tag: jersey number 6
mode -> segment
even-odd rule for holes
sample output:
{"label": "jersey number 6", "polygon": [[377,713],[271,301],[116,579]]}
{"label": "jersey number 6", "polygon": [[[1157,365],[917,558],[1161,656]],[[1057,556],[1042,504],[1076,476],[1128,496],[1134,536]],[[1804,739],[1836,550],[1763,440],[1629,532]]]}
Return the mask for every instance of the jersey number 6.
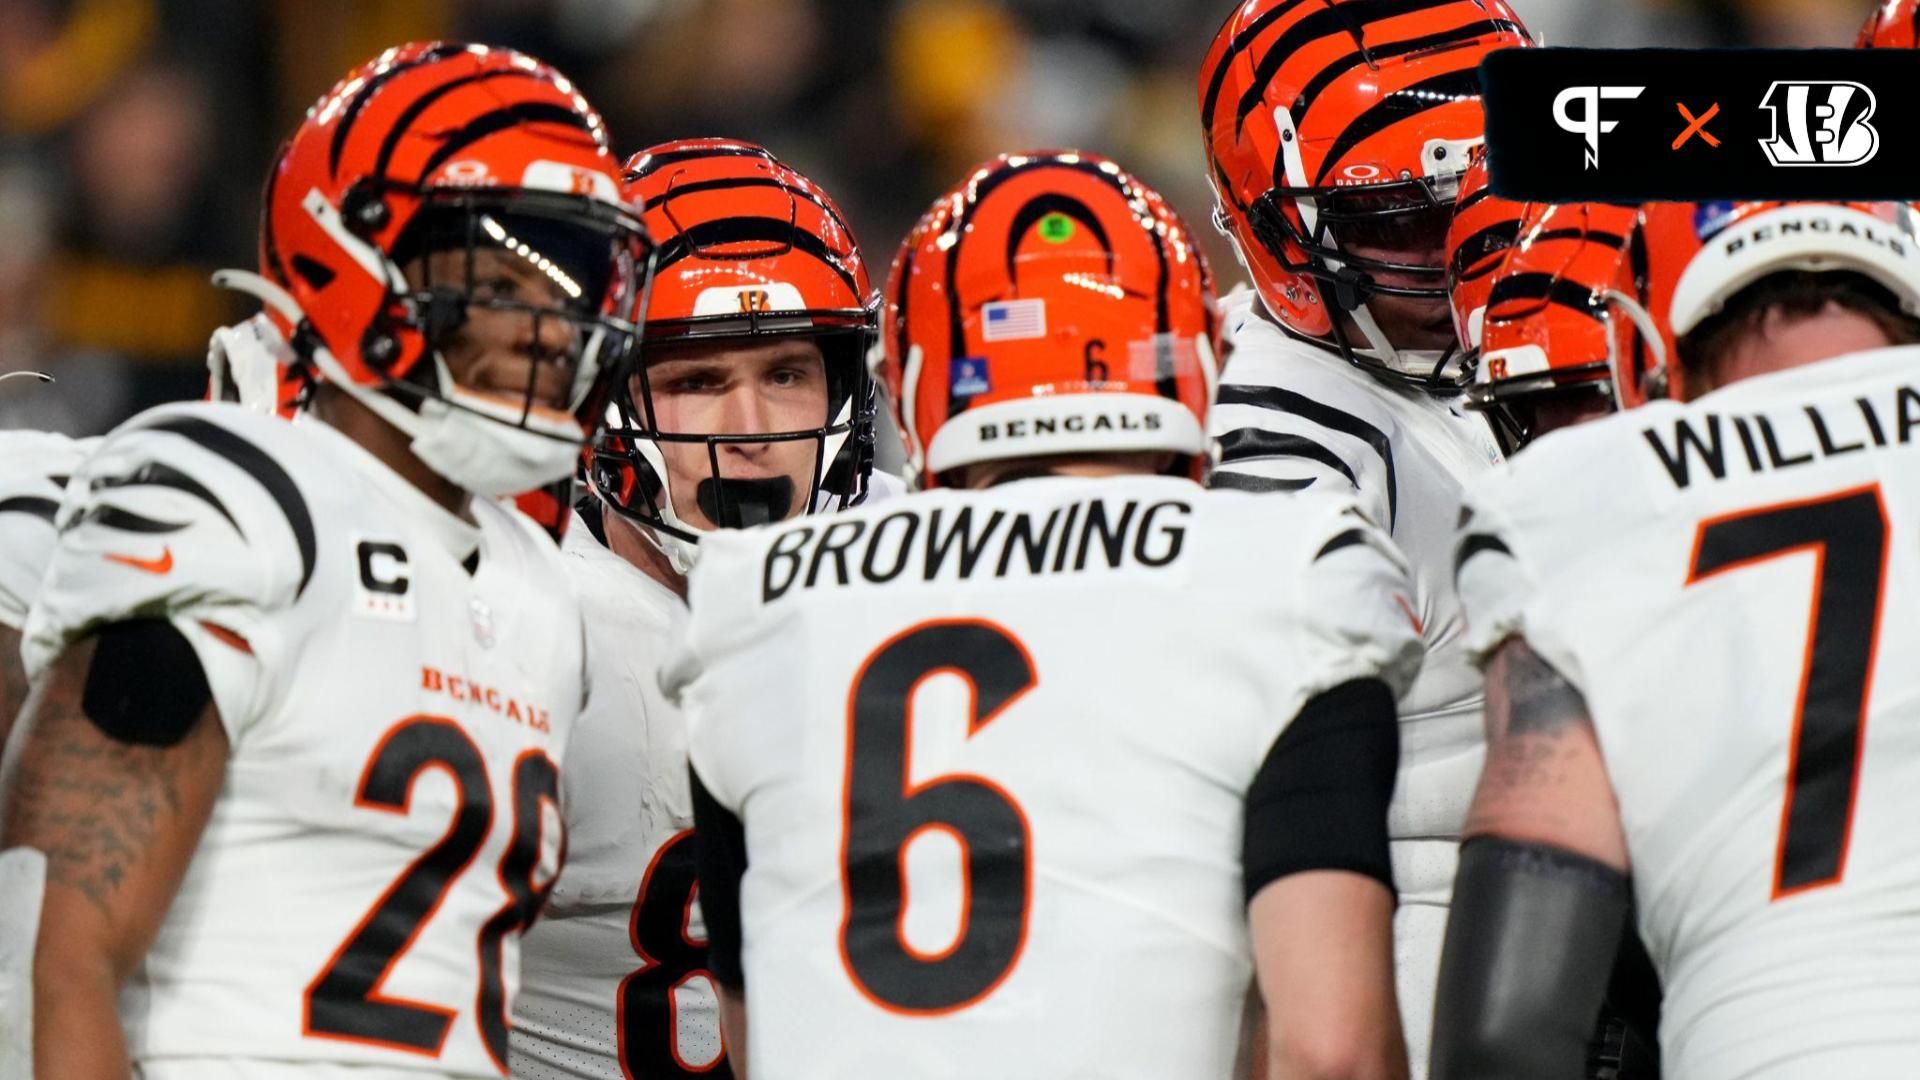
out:
{"label": "jersey number 6", "polygon": [[[941,673],[965,678],[973,691],[967,735],[976,736],[1038,679],[1024,646],[1006,630],[982,620],[924,622],[884,643],[863,665],[851,688],[841,867],[845,909],[839,939],[844,965],[856,987],[883,1009],[914,1015],[939,1015],[968,1007],[989,994],[1013,969],[1024,948],[1032,883],[1031,840],[1025,816],[1012,796],[992,781],[978,775],[951,773],[912,783],[913,694],[924,680]],[[904,858],[907,846],[924,830],[944,830],[960,845],[964,895],[957,937],[943,952],[925,953],[907,942],[903,927],[908,902]]]}

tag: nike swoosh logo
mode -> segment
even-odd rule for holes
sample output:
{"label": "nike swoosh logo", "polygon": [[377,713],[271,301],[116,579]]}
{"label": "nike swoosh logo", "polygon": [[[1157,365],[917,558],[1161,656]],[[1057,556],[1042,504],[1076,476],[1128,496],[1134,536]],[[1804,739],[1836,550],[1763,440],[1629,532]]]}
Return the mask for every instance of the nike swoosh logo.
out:
{"label": "nike swoosh logo", "polygon": [[154,559],[143,559],[125,555],[109,553],[104,556],[108,561],[117,563],[156,575],[167,575],[173,567],[174,562],[170,547],[163,547],[162,555]]}

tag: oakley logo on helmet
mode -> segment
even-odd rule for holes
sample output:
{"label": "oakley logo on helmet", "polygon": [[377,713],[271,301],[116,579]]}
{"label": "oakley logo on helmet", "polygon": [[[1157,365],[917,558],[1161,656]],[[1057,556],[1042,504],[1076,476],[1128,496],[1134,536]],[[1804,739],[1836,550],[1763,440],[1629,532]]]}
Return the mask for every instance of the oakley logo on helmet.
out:
{"label": "oakley logo on helmet", "polygon": [[[1567,88],[1557,96],[1553,107],[1555,122],[1563,130],[1583,137],[1587,144],[1584,167],[1589,170],[1598,169],[1600,136],[1615,130],[1620,121],[1601,120],[1601,102],[1605,100],[1636,100],[1645,90],[1645,86],[1585,86]],[[1583,103],[1582,116],[1571,116],[1570,107],[1575,101]]]}
{"label": "oakley logo on helmet", "polygon": [[1777,167],[1813,167],[1858,166],[1874,159],[1879,149],[1879,133],[1869,122],[1876,109],[1876,97],[1867,86],[1854,82],[1774,82],[1769,88],[1760,105],[1772,118],[1772,136],[1759,142],[1770,163]]}

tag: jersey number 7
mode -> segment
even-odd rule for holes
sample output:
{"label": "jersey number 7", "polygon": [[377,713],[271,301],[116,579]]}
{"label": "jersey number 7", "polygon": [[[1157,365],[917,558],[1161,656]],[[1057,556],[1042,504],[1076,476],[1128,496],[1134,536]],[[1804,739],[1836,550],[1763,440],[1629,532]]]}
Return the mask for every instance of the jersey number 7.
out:
{"label": "jersey number 7", "polygon": [[1811,552],[1814,566],[1813,592],[1776,859],[1773,900],[1841,881],[1846,862],[1885,586],[1887,517],[1879,486],[1869,485],[1822,497],[1737,512],[1700,523],[1687,585],[1776,558]]}
{"label": "jersey number 7", "polygon": [[[1010,974],[1024,949],[1031,896],[1031,839],[1025,815],[1011,794],[987,777],[953,772],[915,784],[911,779],[914,692],[927,679],[940,673],[961,676],[973,689],[967,735],[974,737],[1038,680],[1031,660],[1021,643],[1005,629],[982,620],[943,620],[919,624],[883,644],[867,659],[851,687],[841,866],[845,909],[839,937],[843,963],[856,988],[882,1009],[912,1015],[939,1015],[963,1009],[983,999]],[[903,929],[908,901],[904,859],[907,846],[927,829],[947,832],[963,851],[963,896],[958,937],[943,951],[928,954],[908,942]]]}

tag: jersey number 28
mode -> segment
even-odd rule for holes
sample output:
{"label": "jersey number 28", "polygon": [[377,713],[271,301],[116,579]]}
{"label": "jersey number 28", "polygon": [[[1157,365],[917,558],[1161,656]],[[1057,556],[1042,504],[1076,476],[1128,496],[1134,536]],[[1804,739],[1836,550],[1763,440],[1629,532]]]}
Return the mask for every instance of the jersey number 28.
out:
{"label": "jersey number 28", "polygon": [[[406,815],[415,781],[430,770],[441,770],[455,783],[457,808],[442,839],[414,860],[377,901],[306,990],[304,1032],[310,1036],[362,1042],[437,1058],[457,1013],[454,1007],[385,996],[380,988],[456,881],[469,867],[494,826],[495,805],[484,756],[464,730],[450,718],[420,715],[399,722],[387,732],[367,762],[356,793],[356,806],[373,811]],[[505,938],[531,924],[553,882],[536,882],[544,807],[557,811],[558,769],[543,752],[528,750],[517,759],[512,776],[511,839],[496,869],[507,900],[481,927],[478,937],[478,993],[474,1000],[477,1025],[490,1058],[504,1072],[507,1066],[509,1021],[504,987],[503,952]]]}

